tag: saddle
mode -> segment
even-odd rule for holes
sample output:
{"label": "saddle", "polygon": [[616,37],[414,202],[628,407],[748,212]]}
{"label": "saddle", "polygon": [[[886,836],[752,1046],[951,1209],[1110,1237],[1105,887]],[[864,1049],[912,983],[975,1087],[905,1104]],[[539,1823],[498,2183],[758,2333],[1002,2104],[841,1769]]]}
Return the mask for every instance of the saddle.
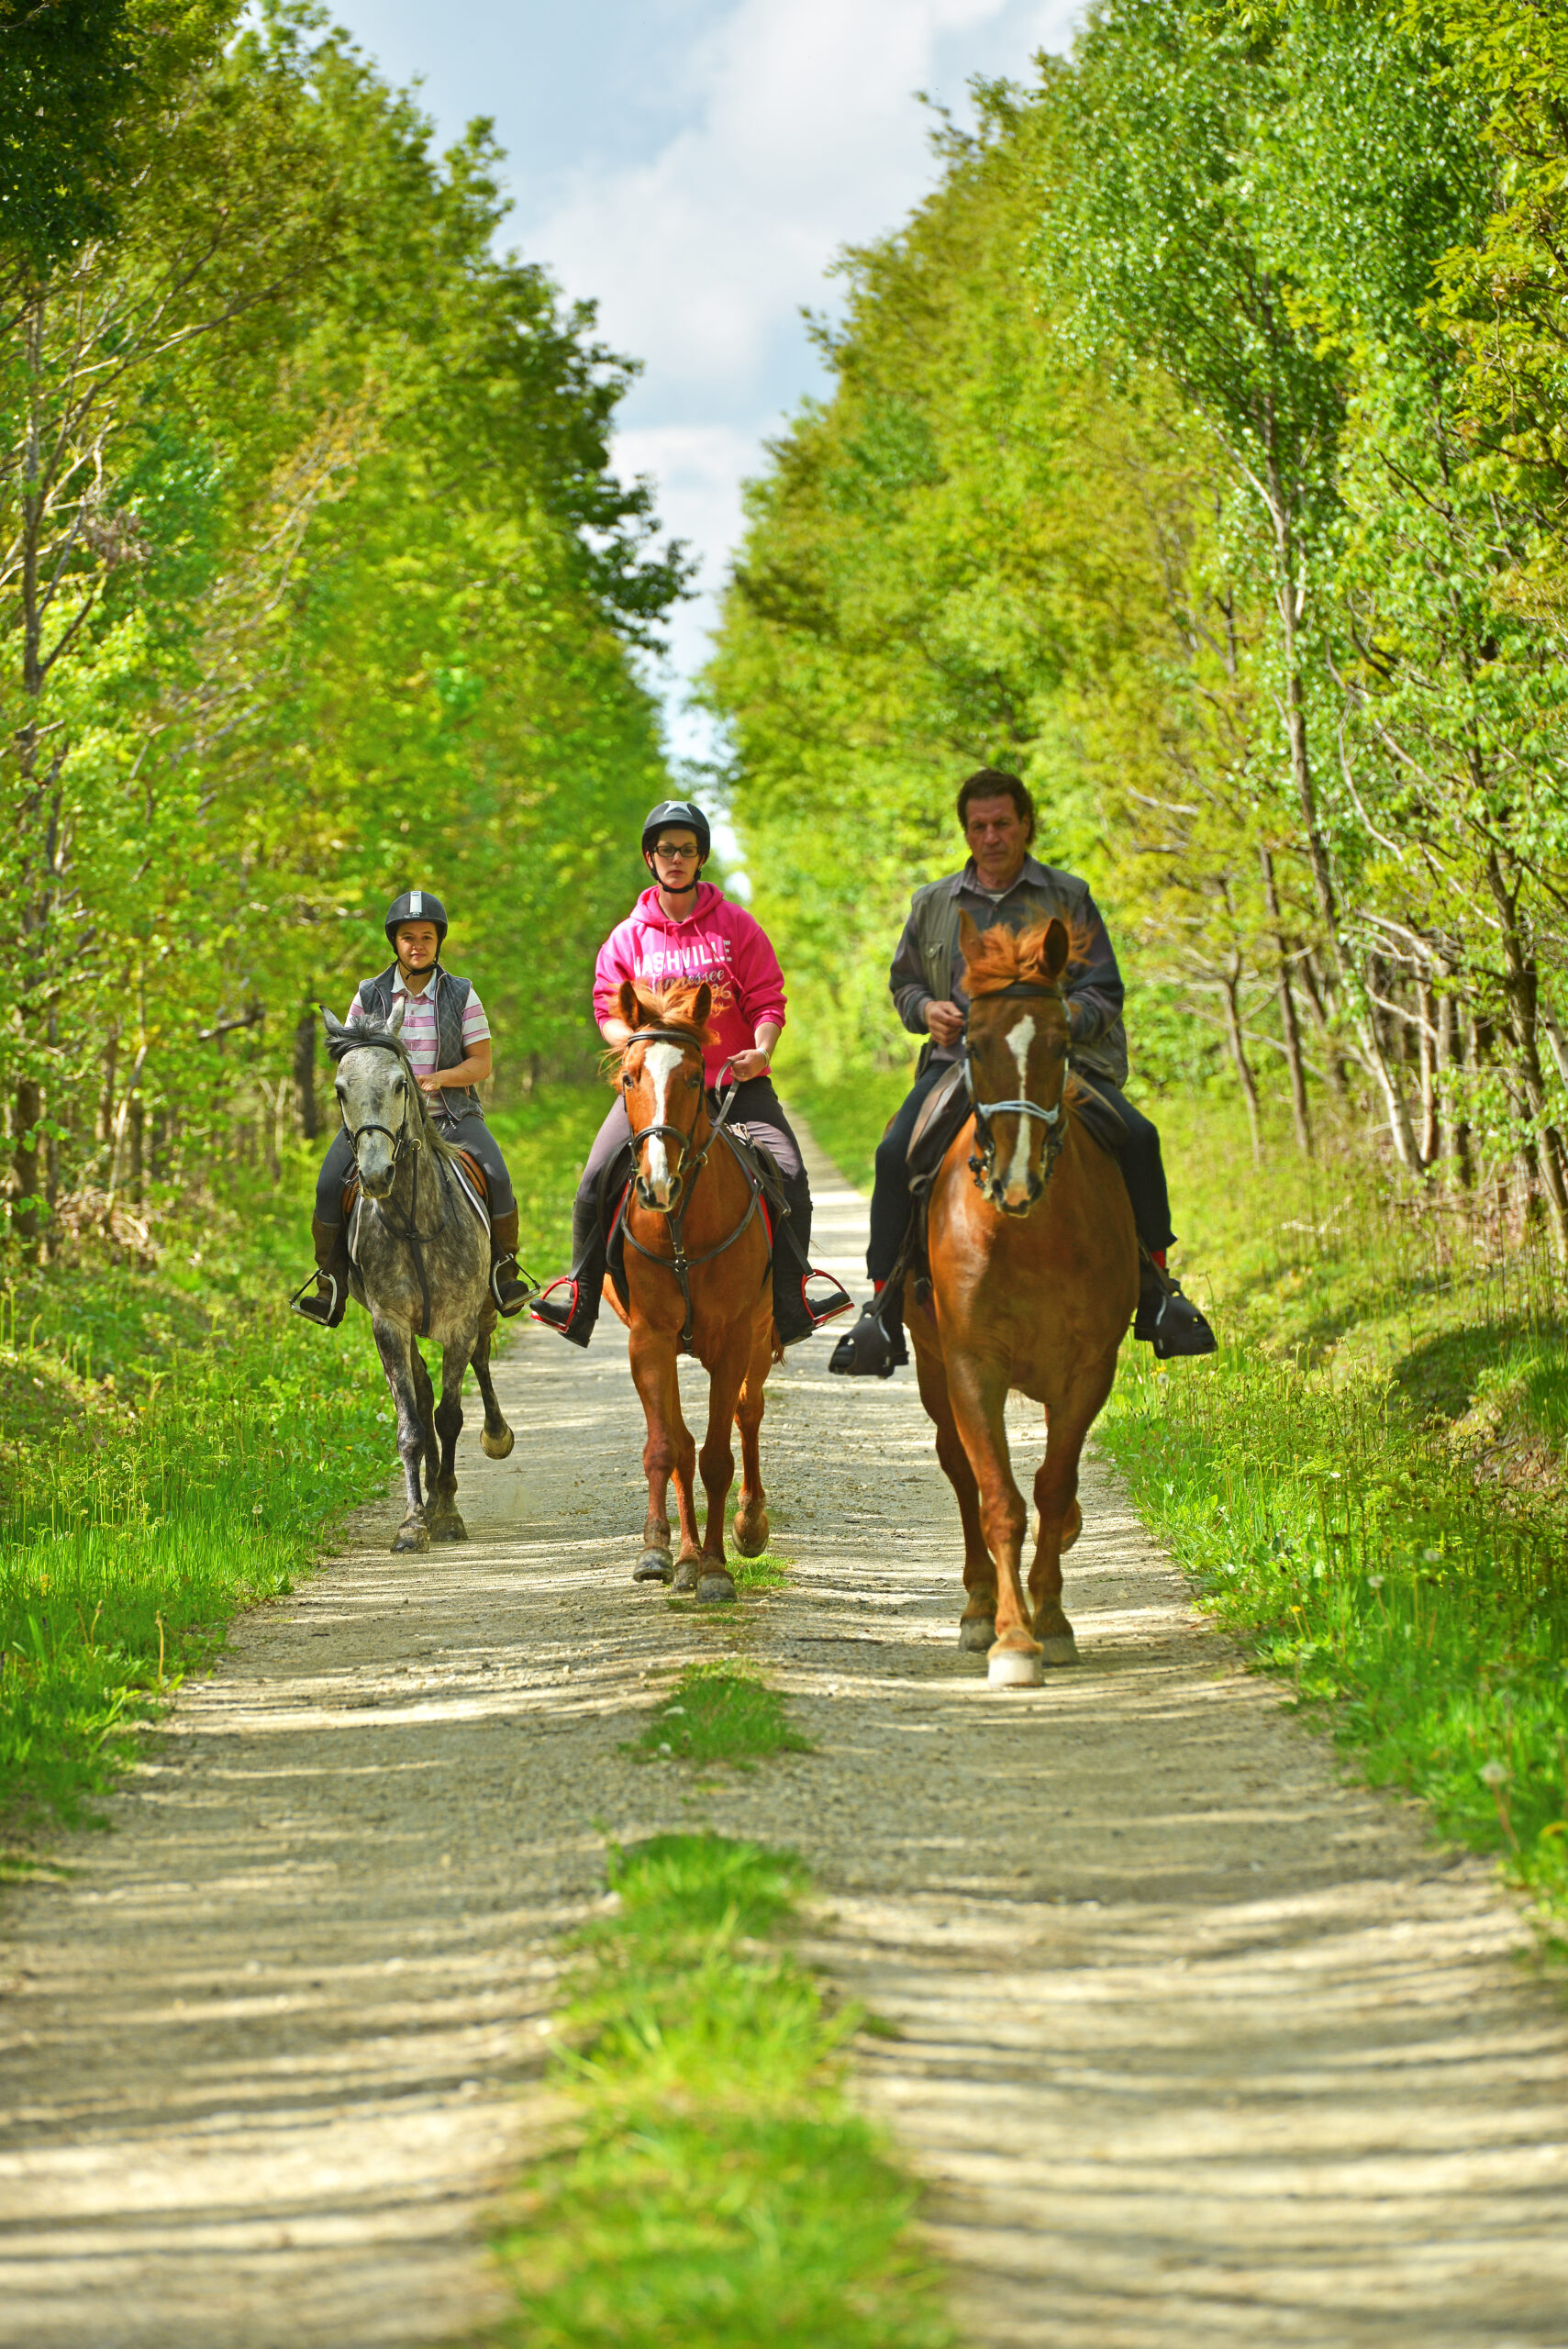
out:
{"label": "saddle", "polygon": [[[962,1061],[926,1097],[907,1146],[908,1187],[914,1205],[909,1243],[908,1270],[917,1286],[929,1283],[927,1230],[930,1189],[950,1149],[970,1121],[973,1107]],[[1127,1126],[1115,1107],[1087,1085],[1070,1081],[1068,1098],[1073,1118],[1098,1146],[1116,1156],[1127,1141]]]}

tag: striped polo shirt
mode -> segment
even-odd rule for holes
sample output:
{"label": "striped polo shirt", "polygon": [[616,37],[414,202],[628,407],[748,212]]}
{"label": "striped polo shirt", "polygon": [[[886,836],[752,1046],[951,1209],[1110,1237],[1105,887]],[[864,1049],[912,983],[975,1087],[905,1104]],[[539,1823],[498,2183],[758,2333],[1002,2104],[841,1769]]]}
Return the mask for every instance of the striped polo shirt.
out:
{"label": "striped polo shirt", "polygon": [[[414,1070],[417,1075],[434,1072],[438,1065],[438,1032],[433,971],[418,992],[409,992],[400,971],[393,982],[394,1009],[398,997],[406,998],[401,1035]],[[471,987],[462,1019],[462,1041],[465,1055],[476,1042],[490,1039],[491,1031],[481,1000]],[[357,992],[348,1010],[346,1025],[361,1025],[364,1016]]]}

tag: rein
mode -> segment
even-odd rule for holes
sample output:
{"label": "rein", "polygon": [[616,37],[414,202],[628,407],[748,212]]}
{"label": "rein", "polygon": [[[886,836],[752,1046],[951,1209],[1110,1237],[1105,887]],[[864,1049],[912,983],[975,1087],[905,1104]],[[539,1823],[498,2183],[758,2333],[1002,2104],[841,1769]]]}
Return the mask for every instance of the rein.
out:
{"label": "rein", "polygon": [[[966,1032],[963,1064],[965,1083],[973,1108],[978,1147],[968,1161],[977,1188],[983,1189],[986,1181],[995,1174],[996,1145],[988,1119],[996,1114],[1012,1113],[1039,1120],[1046,1128],[1041,1180],[1048,1182],[1065,1138],[1060,1130],[1063,1104],[1060,1101],[1049,1109],[1027,1098],[981,1101],[975,1088],[975,1056]],[[984,1001],[998,997],[1062,999],[1059,987],[1020,979],[998,989],[987,990]]]}
{"label": "rein", "polygon": [[[431,1313],[431,1293],[423,1244],[425,1238],[434,1238],[447,1222],[448,1178],[445,1163],[437,1151],[436,1158],[441,1184],[441,1216],[435,1233],[424,1235],[417,1229],[420,1165],[423,1154],[423,1132],[410,1130],[409,1103],[406,1097],[402,1124],[396,1130],[376,1121],[370,1121],[351,1129],[339,1106],[343,1130],[348,1133],[358,1171],[358,1148],[361,1136],[374,1132],[384,1134],[393,1142],[393,1167],[395,1175],[410,1143],[414,1152],[409,1212],[402,1229],[392,1220],[387,1203],[369,1197],[361,1174],[361,1197],[378,1212],[389,1235],[410,1248],[421,1297],[420,1338],[428,1335]],[[388,1038],[370,1037],[351,1049],[384,1049],[404,1058],[401,1047]]]}
{"label": "rein", "polygon": [[[656,1135],[674,1136],[682,1144],[678,1167],[679,1195],[673,1206],[651,1210],[666,1216],[673,1253],[668,1257],[645,1246],[631,1230],[628,1216],[637,1177],[626,1187],[610,1237],[612,1243],[617,1229],[644,1259],[671,1268],[678,1283],[685,1311],[680,1344],[689,1351],[694,1330],[694,1304],[690,1277],[693,1271],[713,1261],[739,1241],[756,1216],[762,1194],[759,1185],[746,1168],[751,1197],[745,1215],[726,1239],[696,1257],[686,1255],[683,1223],[701,1172],[717,1140],[724,1129],[740,1085],[733,1078],[712,1119],[708,1137],[695,1159],[688,1157],[693,1133],[667,1123],[657,1122],[632,1132],[635,1168],[643,1142]],[[688,1031],[664,1029],[639,1029],[636,1039],[667,1041],[701,1052]]]}

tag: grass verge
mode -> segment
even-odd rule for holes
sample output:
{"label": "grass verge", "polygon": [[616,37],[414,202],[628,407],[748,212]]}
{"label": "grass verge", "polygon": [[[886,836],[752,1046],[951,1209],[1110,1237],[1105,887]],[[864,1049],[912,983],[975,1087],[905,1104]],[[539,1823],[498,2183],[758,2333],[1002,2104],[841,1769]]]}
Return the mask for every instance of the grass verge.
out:
{"label": "grass verge", "polygon": [[526,2181],[518,2217],[497,2235],[495,2247],[517,2297],[517,2312],[497,2338],[521,2349],[944,2349],[953,2337],[941,2314],[938,2276],[910,2230],[917,2190],[889,2159],[878,2132],[847,2103],[842,2086],[843,2046],[860,2020],[854,2009],[829,2011],[817,1983],[779,1944],[807,1877],[795,1855],[707,1834],[661,1836],[609,1859],[617,1911],[579,1936],[581,1961],[556,2076],[574,2108],[571,2143],[539,2164]]}
{"label": "grass verge", "polygon": [[670,1697],[658,1706],[633,1750],[645,1759],[671,1758],[699,1763],[731,1762],[744,1768],[778,1752],[811,1752],[810,1742],[791,1726],[783,1698],[753,1674],[724,1662],[704,1662],[684,1669]]}
{"label": "grass verge", "polygon": [[[214,1653],[236,1609],[288,1592],[345,1508],[381,1490],[395,1462],[390,1408],[365,1316],[355,1307],[338,1333],[318,1332],[285,1308],[308,1264],[308,1216],[316,1158],[300,1152],[277,1185],[239,1182],[223,1200],[162,1217],[150,1258],[128,1262],[102,1249],[41,1273],[17,1269],[0,1298],[0,1832],[15,1839],[54,1817],[74,1824],[128,1757],[136,1731],[188,1671]],[[596,1088],[561,1088],[498,1122],[524,1204],[525,1231],[543,1264],[565,1262],[575,1175],[605,1106]]]}

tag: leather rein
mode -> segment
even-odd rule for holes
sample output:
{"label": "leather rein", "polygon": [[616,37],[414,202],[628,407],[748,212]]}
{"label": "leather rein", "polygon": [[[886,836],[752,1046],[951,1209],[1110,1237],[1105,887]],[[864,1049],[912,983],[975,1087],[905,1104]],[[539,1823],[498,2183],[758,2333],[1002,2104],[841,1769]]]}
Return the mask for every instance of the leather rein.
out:
{"label": "leather rein", "polygon": [[[610,1237],[612,1244],[617,1228],[646,1260],[666,1266],[675,1275],[684,1307],[684,1320],[680,1343],[684,1350],[691,1347],[694,1326],[691,1273],[725,1252],[740,1240],[756,1216],[762,1196],[760,1185],[743,1163],[751,1196],[746,1213],[726,1240],[695,1258],[685,1252],[683,1224],[697,1179],[719,1134],[723,1131],[740,1085],[732,1079],[712,1120],[707,1140],[694,1158],[690,1153],[693,1132],[666,1122],[655,1122],[633,1132],[634,1174],[622,1197]],[[680,1193],[671,1207],[651,1210],[666,1216],[673,1252],[669,1257],[644,1245],[630,1229],[629,1213],[643,1142],[658,1135],[674,1138],[682,1147],[675,1173]],[[633,1041],[666,1041],[700,1054],[701,1049],[688,1031],[659,1028],[637,1029]]]}
{"label": "leather rein", "polygon": [[[394,1175],[410,1144],[414,1153],[410,1206],[406,1220],[402,1229],[392,1220],[385,1202],[369,1197],[361,1172],[361,1197],[377,1209],[390,1236],[409,1245],[421,1297],[420,1338],[429,1335],[431,1294],[422,1241],[438,1234],[422,1235],[417,1229],[419,1172],[423,1152],[421,1134],[409,1129],[408,1101],[406,1097],[402,1123],[396,1130],[376,1121],[370,1121],[351,1129],[339,1103],[340,1118],[354,1153],[356,1171],[360,1173],[358,1152],[361,1137],[375,1131],[385,1135],[393,1144]],[[350,1049],[383,1049],[406,1059],[403,1047],[391,1040],[372,1036],[355,1043]],[[447,1170],[439,1151],[436,1159],[442,1187],[441,1218],[436,1232],[444,1228],[447,1218]]]}
{"label": "leather rein", "polygon": [[[1061,1100],[1049,1109],[1027,1098],[981,1101],[975,1088],[975,1057],[966,1031],[963,1063],[965,1083],[972,1105],[978,1148],[968,1160],[978,1189],[995,1174],[996,1143],[988,1120],[992,1116],[1009,1112],[1038,1119],[1046,1129],[1041,1178],[1048,1181],[1065,1139],[1061,1124],[1063,1105]],[[1000,988],[988,990],[979,1000],[1004,998],[1049,998],[1062,1001],[1060,987],[1040,982],[1018,980]]]}

